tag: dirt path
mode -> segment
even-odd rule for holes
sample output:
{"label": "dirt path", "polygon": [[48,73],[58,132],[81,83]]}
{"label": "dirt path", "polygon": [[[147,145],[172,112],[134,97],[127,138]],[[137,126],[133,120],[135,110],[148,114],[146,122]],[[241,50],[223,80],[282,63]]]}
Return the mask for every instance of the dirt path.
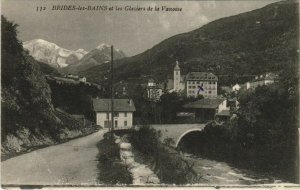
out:
{"label": "dirt path", "polygon": [[2,162],[1,163],[1,183],[4,185],[12,184],[17,185],[63,185],[67,184],[78,185],[97,184],[97,158],[98,150],[96,145],[103,137],[106,130],[101,130],[85,137],[84,137],[69,141],[69,142],[37,150],[30,153],[15,157]]}

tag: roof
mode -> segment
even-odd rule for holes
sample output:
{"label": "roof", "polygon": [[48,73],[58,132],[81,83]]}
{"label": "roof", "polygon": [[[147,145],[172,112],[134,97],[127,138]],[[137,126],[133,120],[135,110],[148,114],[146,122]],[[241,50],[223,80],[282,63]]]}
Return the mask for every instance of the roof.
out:
{"label": "roof", "polygon": [[[135,107],[134,103],[133,103],[132,99],[114,99],[114,111],[125,111],[132,112],[136,110]],[[92,101],[93,111],[98,112],[104,112],[111,111],[111,99],[100,99],[94,98],[96,99],[92,99]]]}
{"label": "roof", "polygon": [[206,80],[217,81],[218,79],[218,77],[212,73],[204,72],[191,72],[186,75],[186,80]]}
{"label": "roof", "polygon": [[223,110],[215,115],[219,116],[230,116],[230,111],[228,110]]}
{"label": "roof", "polygon": [[225,99],[217,98],[213,99],[203,99],[193,102],[186,104],[182,107],[187,108],[197,108],[195,109],[203,108],[214,109],[218,107]]}

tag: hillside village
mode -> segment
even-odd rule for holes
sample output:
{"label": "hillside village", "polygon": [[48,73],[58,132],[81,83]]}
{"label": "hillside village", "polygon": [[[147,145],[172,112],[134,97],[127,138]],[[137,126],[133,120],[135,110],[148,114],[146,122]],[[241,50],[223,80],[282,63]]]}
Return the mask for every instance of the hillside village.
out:
{"label": "hillside village", "polygon": [[[194,122],[205,122],[215,120],[220,121],[229,121],[230,118],[236,118],[236,114],[234,114],[238,108],[237,93],[240,91],[252,91],[259,86],[269,85],[272,84],[278,80],[278,75],[273,73],[268,73],[257,75],[251,80],[243,84],[236,84],[229,87],[225,86],[218,87],[218,77],[210,72],[190,72],[185,75],[182,75],[178,61],[176,61],[173,72],[173,79],[168,79],[168,81],[164,83],[156,83],[154,79],[150,77],[146,86],[148,100],[156,102],[160,101],[161,96],[166,93],[176,93],[185,98],[190,98],[201,99],[189,103],[183,106],[181,110],[178,110],[177,117],[193,117]],[[217,92],[219,88],[223,92]]]}

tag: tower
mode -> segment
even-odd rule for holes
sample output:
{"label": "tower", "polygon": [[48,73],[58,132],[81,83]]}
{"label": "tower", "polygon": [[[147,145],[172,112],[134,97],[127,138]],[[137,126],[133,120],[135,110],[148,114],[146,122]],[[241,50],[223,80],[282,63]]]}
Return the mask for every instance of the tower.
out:
{"label": "tower", "polygon": [[180,70],[179,63],[180,62],[176,61],[176,64],[174,68],[174,81],[173,79],[174,83],[174,89],[175,91],[179,91],[180,87]]}

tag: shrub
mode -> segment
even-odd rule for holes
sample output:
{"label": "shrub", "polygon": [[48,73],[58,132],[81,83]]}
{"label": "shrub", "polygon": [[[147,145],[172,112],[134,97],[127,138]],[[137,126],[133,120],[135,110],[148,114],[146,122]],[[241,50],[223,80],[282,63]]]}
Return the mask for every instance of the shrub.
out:
{"label": "shrub", "polygon": [[147,156],[150,160],[154,160],[155,170],[162,183],[171,184],[183,184],[187,183],[187,175],[188,173],[186,165],[181,158],[176,152],[172,151],[159,142],[160,133],[153,129],[148,126],[142,126],[138,131],[133,131],[131,136],[130,141],[135,149],[140,152]]}
{"label": "shrub", "polygon": [[103,139],[103,140],[99,142],[97,146],[98,146],[99,152],[98,157],[99,161],[98,165],[99,173],[98,179],[100,183],[108,184],[112,185],[119,184],[131,184],[132,182],[132,178],[130,174],[125,165],[121,162],[120,157],[120,151],[118,145],[109,139]]}

